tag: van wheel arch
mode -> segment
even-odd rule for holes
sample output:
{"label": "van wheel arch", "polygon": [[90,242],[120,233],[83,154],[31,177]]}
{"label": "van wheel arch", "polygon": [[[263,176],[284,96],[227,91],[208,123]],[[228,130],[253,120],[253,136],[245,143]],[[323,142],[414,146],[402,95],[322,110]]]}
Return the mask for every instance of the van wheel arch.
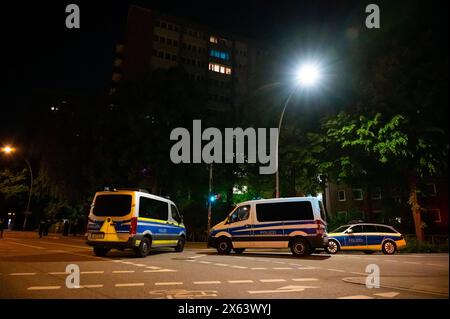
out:
{"label": "van wheel arch", "polygon": [[[297,256],[306,256],[311,254],[312,249],[311,244],[310,244],[308,239],[303,236],[297,235],[293,237],[292,237],[289,242],[289,247],[294,255]],[[304,245],[304,252],[302,253],[298,253],[294,246],[296,245]]]}
{"label": "van wheel arch", "polygon": [[[232,242],[230,238],[226,236],[221,236],[217,238],[217,250],[219,254],[229,254],[230,252],[233,248]],[[221,244],[221,243],[225,243],[224,242],[228,244],[228,247],[222,249]]]}

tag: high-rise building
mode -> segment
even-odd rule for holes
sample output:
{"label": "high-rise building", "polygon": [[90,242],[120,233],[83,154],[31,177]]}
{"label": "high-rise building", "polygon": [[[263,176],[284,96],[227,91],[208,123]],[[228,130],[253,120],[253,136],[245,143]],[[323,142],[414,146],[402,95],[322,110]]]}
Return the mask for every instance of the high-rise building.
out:
{"label": "high-rise building", "polygon": [[[251,81],[260,60],[266,52],[257,48],[250,40],[240,36],[228,34],[195,23],[170,16],[148,9],[131,5],[128,14],[124,43],[117,46],[112,79],[113,83],[118,83],[123,80],[132,79],[143,73],[157,69],[166,69],[182,66],[192,79],[203,83],[208,93],[208,109],[219,112],[236,112],[238,107],[251,88]],[[112,91],[116,90],[113,85]]]}

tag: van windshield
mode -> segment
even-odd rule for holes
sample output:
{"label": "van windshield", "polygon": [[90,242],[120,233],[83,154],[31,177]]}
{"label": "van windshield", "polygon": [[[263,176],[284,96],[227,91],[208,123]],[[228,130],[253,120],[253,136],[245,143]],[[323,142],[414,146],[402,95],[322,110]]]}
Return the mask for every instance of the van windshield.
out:
{"label": "van windshield", "polygon": [[108,216],[117,217],[124,216],[130,213],[131,209],[132,195],[116,194],[114,195],[98,195],[96,198],[94,203],[93,214],[97,216]]}

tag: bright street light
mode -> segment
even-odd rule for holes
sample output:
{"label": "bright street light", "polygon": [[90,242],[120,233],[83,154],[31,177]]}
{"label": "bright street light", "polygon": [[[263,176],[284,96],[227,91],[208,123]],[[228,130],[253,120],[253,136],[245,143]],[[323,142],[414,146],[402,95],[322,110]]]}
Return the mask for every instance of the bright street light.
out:
{"label": "bright street light", "polygon": [[13,148],[9,146],[6,146],[4,147],[0,150],[3,150],[1,151],[7,154],[9,154],[13,152],[14,152],[14,148]]}
{"label": "bright street light", "polygon": [[309,87],[312,86],[317,83],[320,78],[320,72],[319,68],[316,64],[310,63],[306,63],[308,64],[304,64],[299,67],[296,73],[296,79],[297,84],[305,87]]}

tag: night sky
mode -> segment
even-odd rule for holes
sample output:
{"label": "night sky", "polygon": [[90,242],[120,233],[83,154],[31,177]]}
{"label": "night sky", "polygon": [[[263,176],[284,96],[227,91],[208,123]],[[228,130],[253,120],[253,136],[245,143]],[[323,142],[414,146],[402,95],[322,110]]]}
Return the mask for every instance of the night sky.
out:
{"label": "night sky", "polygon": [[[32,92],[42,90],[52,91],[93,93],[105,90],[110,83],[115,44],[122,40],[125,26],[128,4],[137,4],[231,32],[245,35],[273,48],[289,44],[289,40],[298,32],[311,31],[311,38],[318,40],[325,33],[329,39],[345,40],[345,34],[349,27],[361,27],[365,18],[364,8],[370,1],[347,1],[343,0],[329,1],[208,1],[166,1],[39,1],[2,4],[2,53],[7,55],[2,59],[2,73],[6,83],[4,94],[8,107],[3,106],[0,115],[2,129],[15,125],[9,121],[5,125],[5,119],[9,118],[13,121],[20,121],[20,117],[9,117],[10,113],[26,112]],[[66,29],[64,24],[66,16],[65,8],[68,3],[77,3],[81,8],[81,29]],[[440,9],[449,7],[447,2],[430,1],[425,3],[428,10],[434,14],[448,11]],[[402,22],[405,1],[397,5],[398,10],[386,14],[382,13],[382,20],[389,15],[392,21]],[[344,41],[333,43],[337,49]],[[377,1],[383,9],[385,1]],[[438,16],[434,19],[439,22],[443,18]]]}

